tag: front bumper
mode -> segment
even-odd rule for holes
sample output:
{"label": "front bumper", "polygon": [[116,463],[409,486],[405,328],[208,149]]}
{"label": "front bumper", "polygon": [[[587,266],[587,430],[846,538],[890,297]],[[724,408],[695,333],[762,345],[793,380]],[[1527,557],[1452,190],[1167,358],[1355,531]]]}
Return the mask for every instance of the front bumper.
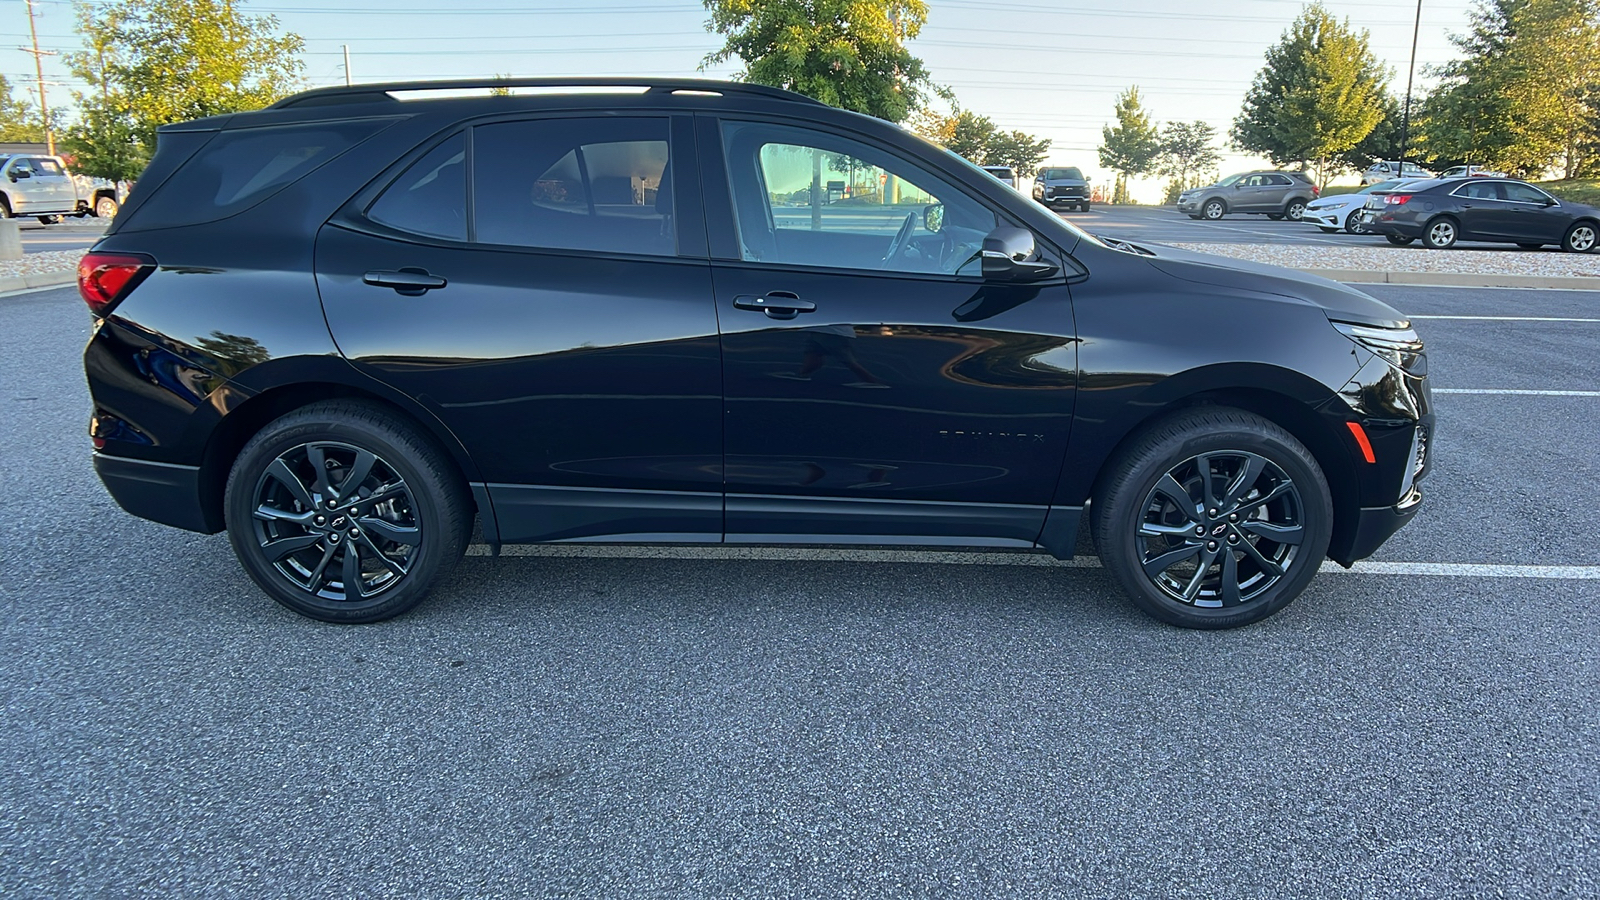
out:
{"label": "front bumper", "polygon": [[1180,199],[1177,205],[1178,212],[1198,212],[1200,205],[1198,197],[1190,199]]}
{"label": "front bumper", "polygon": [[114,500],[126,511],[135,516],[186,530],[209,534],[221,530],[220,525],[208,522],[201,499],[200,468],[121,457],[98,452],[93,456],[95,470]]}
{"label": "front bumper", "polygon": [[1355,523],[1353,537],[1348,550],[1334,560],[1347,567],[1356,561],[1370,556],[1401,528],[1408,524],[1420,508],[1422,493],[1413,487],[1408,495],[1393,506],[1361,509]]}
{"label": "front bumper", "polygon": [[1321,227],[1341,228],[1345,226],[1344,211],[1338,208],[1320,209],[1312,209],[1308,208],[1303,214],[1300,221]]}

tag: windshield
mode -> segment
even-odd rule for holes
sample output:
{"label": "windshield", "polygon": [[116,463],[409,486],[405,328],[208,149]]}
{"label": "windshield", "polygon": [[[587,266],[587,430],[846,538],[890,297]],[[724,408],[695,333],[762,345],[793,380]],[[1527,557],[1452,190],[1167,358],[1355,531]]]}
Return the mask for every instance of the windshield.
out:
{"label": "windshield", "polygon": [[1047,180],[1074,179],[1083,180],[1081,170],[1075,167],[1065,167],[1061,168],[1047,168],[1041,173],[1043,178]]}
{"label": "windshield", "polygon": [[1238,173],[1227,177],[1216,183],[1219,186],[1229,186],[1243,178],[1250,173]]}

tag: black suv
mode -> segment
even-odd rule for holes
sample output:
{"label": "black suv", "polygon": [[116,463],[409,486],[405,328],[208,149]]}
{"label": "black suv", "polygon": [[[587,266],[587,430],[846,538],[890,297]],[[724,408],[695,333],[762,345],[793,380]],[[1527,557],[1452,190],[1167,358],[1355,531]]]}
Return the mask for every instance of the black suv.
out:
{"label": "black suv", "polygon": [[1088,180],[1077,167],[1047,167],[1040,170],[1035,179],[1032,191],[1034,199],[1052,208],[1075,205],[1084,213],[1091,210],[1091,193]]}
{"label": "black suv", "polygon": [[128,204],[80,267],[80,288],[96,319],[86,353],[96,470],[119,503],[132,514],[207,534],[226,529],[243,566],[270,596],[305,615],[349,623],[401,614],[450,572],[479,525],[483,542],[639,542],[952,546],[1073,553],[1086,508],[1101,559],[1145,610],[1173,624],[1217,628],[1258,620],[1290,603],[1328,557],[1346,564],[1369,554],[1416,512],[1432,419],[1421,342],[1396,311],[1356,290],[1289,271],[1089,237],[965,161],[890,124],[759,86],[689,80],[495,81],[531,92],[489,96],[488,83],[417,83],[328,88],[295,95],[265,110],[169,126]]}

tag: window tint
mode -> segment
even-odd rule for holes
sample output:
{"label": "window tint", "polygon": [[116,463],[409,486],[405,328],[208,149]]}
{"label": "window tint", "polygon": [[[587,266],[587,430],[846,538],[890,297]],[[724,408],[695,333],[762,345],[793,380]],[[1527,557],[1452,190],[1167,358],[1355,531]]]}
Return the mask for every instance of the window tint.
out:
{"label": "window tint", "polygon": [[1504,199],[1500,185],[1496,183],[1485,183],[1479,182],[1466,184],[1455,192],[1459,196],[1463,196],[1469,199],[1488,200],[1499,200]]}
{"label": "window tint", "polygon": [[458,134],[443,142],[407,169],[369,209],[368,216],[373,220],[404,231],[465,241],[467,237],[466,213],[465,138]]}
{"label": "window tint", "polygon": [[723,131],[743,258],[747,260],[827,267],[952,274],[977,274],[982,239],[997,226],[996,214],[954,187],[900,159],[846,138],[807,129],[764,124],[725,122]]}
{"label": "window tint", "polygon": [[1547,199],[1548,195],[1539,190],[1528,185],[1507,182],[1501,184],[1506,194],[1507,199],[1512,201],[1543,204]]}
{"label": "window tint", "polygon": [[395,121],[370,119],[279,127],[242,129],[218,133],[143,204],[138,222],[141,229],[205,223],[229,216],[256,205]]}
{"label": "window tint", "polygon": [[517,246],[670,256],[676,252],[667,118],[558,119],[476,126],[473,135],[475,240]]}
{"label": "window tint", "polygon": [[34,160],[34,167],[40,175],[61,176],[65,174],[61,166],[56,160],[48,158],[38,158]]}
{"label": "window tint", "polygon": [[1277,186],[1287,186],[1293,183],[1289,177],[1278,175],[1268,175],[1263,177],[1266,184]]}

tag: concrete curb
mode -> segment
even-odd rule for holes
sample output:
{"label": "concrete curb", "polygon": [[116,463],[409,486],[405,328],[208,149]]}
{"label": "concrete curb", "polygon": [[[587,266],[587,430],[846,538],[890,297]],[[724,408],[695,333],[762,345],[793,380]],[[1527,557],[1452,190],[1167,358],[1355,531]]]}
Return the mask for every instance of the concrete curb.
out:
{"label": "concrete curb", "polygon": [[1299,271],[1346,283],[1361,284],[1384,284],[1418,286],[1581,290],[1600,291],[1600,276],[1532,276],[1507,274],[1445,273],[1329,269],[1300,269]]}
{"label": "concrete curb", "polygon": [[75,269],[65,269],[18,276],[8,276],[0,277],[0,294],[19,291],[72,284],[76,282],[77,275]]}

